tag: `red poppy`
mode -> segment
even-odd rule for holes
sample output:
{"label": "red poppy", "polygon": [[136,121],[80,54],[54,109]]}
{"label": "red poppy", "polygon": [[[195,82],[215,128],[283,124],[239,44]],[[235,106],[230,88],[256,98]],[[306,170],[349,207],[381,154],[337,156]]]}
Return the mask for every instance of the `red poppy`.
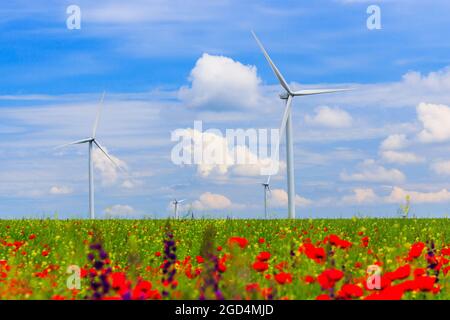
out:
{"label": "red poppy", "polygon": [[29,237],[29,240],[32,240],[36,238],[36,235],[35,234],[31,234]]}
{"label": "red poppy", "polygon": [[328,269],[324,271],[317,277],[317,280],[323,289],[329,289],[334,287],[336,282],[340,280],[344,275],[345,274],[341,271],[336,269]]}
{"label": "red poppy", "polygon": [[312,276],[310,275],[306,275],[308,276],[305,276],[304,281],[309,284],[313,283],[315,280],[316,279]]}
{"label": "red poppy", "polygon": [[408,258],[407,256],[406,260],[410,261],[419,257],[422,253],[424,248],[425,248],[425,244],[422,242],[417,242],[412,245],[408,254]]}
{"label": "red poppy", "polygon": [[292,275],[289,273],[282,272],[274,275],[275,279],[279,284],[284,284],[293,282],[292,281]]}
{"label": "red poppy", "polygon": [[339,296],[347,299],[358,298],[362,296],[363,295],[363,291],[362,288],[356,285],[352,284],[344,284],[338,294]]}
{"label": "red poppy", "polygon": [[316,300],[331,300],[331,298],[329,296],[325,294],[322,294],[318,296],[317,295]]}
{"label": "red poppy", "polygon": [[265,243],[265,239],[261,237],[262,238],[259,238],[258,242],[261,244]]}
{"label": "red poppy", "polygon": [[271,255],[269,252],[261,252],[256,258],[258,259],[256,260],[262,261],[266,261],[270,259]]}
{"label": "red poppy", "polygon": [[201,256],[196,256],[197,263],[203,263],[204,262],[204,258]]}
{"label": "red poppy", "polygon": [[233,237],[229,238],[229,243],[230,245],[237,244],[239,247],[244,248],[247,246],[248,242],[249,241],[245,238],[241,237]]}
{"label": "red poppy", "polygon": [[259,291],[260,289],[260,287],[258,283],[251,283],[246,285],[246,291],[248,292],[252,292]]}
{"label": "red poppy", "polygon": [[404,265],[406,266],[402,266],[396,269],[395,271],[386,273],[385,276],[392,281],[397,280],[401,280],[406,278],[409,277],[409,276],[411,272],[411,268],[409,264]]}
{"label": "red poppy", "polygon": [[369,243],[369,238],[370,237],[366,236],[361,239],[362,243],[363,248],[364,247],[367,247]]}
{"label": "red poppy", "polygon": [[268,264],[268,263],[263,262],[259,261],[255,261],[257,262],[253,263],[253,269],[257,271],[258,272],[263,272],[267,270],[269,265]]}
{"label": "red poppy", "polygon": [[41,254],[41,255],[45,257],[48,256],[50,252],[47,250],[43,250]]}

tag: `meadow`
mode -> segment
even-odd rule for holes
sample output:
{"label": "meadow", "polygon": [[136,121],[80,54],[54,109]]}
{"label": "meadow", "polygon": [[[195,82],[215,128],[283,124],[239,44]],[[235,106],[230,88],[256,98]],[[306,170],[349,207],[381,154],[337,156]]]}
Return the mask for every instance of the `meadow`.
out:
{"label": "meadow", "polygon": [[450,300],[450,227],[448,219],[355,219],[267,220],[21,220],[0,220],[0,299],[282,299],[427,299]]}

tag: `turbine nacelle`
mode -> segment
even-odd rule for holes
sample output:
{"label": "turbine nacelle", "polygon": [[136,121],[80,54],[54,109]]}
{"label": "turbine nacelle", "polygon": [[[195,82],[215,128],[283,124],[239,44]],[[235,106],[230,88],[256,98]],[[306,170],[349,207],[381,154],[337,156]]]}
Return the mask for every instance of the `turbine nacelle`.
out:
{"label": "turbine nacelle", "polygon": [[289,96],[289,93],[288,92],[284,92],[284,93],[279,94],[279,98],[283,100],[287,100]]}

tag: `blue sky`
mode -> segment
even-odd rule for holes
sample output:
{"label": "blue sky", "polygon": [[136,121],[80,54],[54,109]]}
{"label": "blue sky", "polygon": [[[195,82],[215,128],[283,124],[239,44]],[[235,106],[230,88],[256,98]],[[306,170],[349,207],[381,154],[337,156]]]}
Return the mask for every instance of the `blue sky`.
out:
{"label": "blue sky", "polygon": [[[206,173],[200,166],[175,166],[171,160],[171,132],[179,128],[192,128],[195,120],[202,120],[205,128],[231,129],[244,128],[278,128],[282,114],[282,102],[276,97],[281,90],[249,31],[254,29],[288,81],[296,88],[327,86],[356,88],[352,92],[326,96],[307,97],[294,102],[295,167],[299,217],[394,216],[407,194],[412,197],[412,214],[419,216],[445,216],[450,208],[450,44],[446,40],[450,22],[445,14],[450,8],[448,1],[372,1],[358,0],[278,1],[118,1],[15,1],[2,4],[0,11],[0,135],[0,211],[3,217],[87,216],[87,147],[83,145],[64,149],[53,147],[90,135],[101,92],[106,91],[105,106],[98,132],[99,139],[118,162],[127,167],[128,176],[119,172],[96,154],[96,209],[99,216],[166,217],[172,212],[169,203],[173,197],[186,198],[193,208],[197,215],[213,217],[262,217],[263,191],[260,183],[266,179],[250,170],[231,167]],[[274,217],[286,217],[285,172],[273,177],[270,211]],[[368,30],[366,8],[373,3],[381,7],[382,30]],[[81,30],[68,30],[66,9],[71,3],[81,7]],[[281,161],[285,158],[282,146]]]}

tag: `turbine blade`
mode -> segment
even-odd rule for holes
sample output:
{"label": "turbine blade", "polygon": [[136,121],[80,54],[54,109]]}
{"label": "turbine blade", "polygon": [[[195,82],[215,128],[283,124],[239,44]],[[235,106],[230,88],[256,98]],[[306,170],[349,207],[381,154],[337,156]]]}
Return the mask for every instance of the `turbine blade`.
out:
{"label": "turbine blade", "polygon": [[96,137],[96,133],[99,121],[99,120],[101,113],[103,105],[103,103],[105,95],[105,91],[104,91],[101,98],[99,107],[98,109],[96,118],[93,129],[93,133],[92,137],[94,138]]}
{"label": "turbine blade", "polygon": [[268,176],[266,184],[267,184],[269,187],[270,183],[271,176]]}
{"label": "turbine blade", "polygon": [[124,172],[126,171],[114,161],[111,157],[97,141],[97,140],[94,139],[93,141],[95,144],[104,154],[117,168]]}
{"label": "turbine blade", "polygon": [[311,89],[307,90],[302,90],[296,91],[292,93],[295,96],[301,96],[314,95],[321,94],[334,93],[339,92],[350,91],[353,89]]}
{"label": "turbine blade", "polygon": [[251,32],[252,34],[259,46],[269,64],[279,81],[282,87],[289,93],[291,93],[291,91],[286,81],[282,75],[281,73],[273,62],[262,44],[256,35],[252,30]]}
{"label": "turbine blade", "polygon": [[57,149],[72,145],[79,144],[87,143],[87,142],[91,141],[91,138],[87,138],[87,139],[78,140],[70,143],[65,144],[55,147],[55,149]]}
{"label": "turbine blade", "polygon": [[178,203],[181,203],[187,200],[188,199],[181,199],[183,200],[179,200]]}
{"label": "turbine blade", "polygon": [[[286,105],[283,116],[280,128],[279,136],[279,140],[278,147],[281,143],[282,138],[285,132],[287,121],[290,114],[291,113],[292,97],[293,96],[289,95],[287,101],[286,100]],[[278,151],[280,149],[276,150]]]}

